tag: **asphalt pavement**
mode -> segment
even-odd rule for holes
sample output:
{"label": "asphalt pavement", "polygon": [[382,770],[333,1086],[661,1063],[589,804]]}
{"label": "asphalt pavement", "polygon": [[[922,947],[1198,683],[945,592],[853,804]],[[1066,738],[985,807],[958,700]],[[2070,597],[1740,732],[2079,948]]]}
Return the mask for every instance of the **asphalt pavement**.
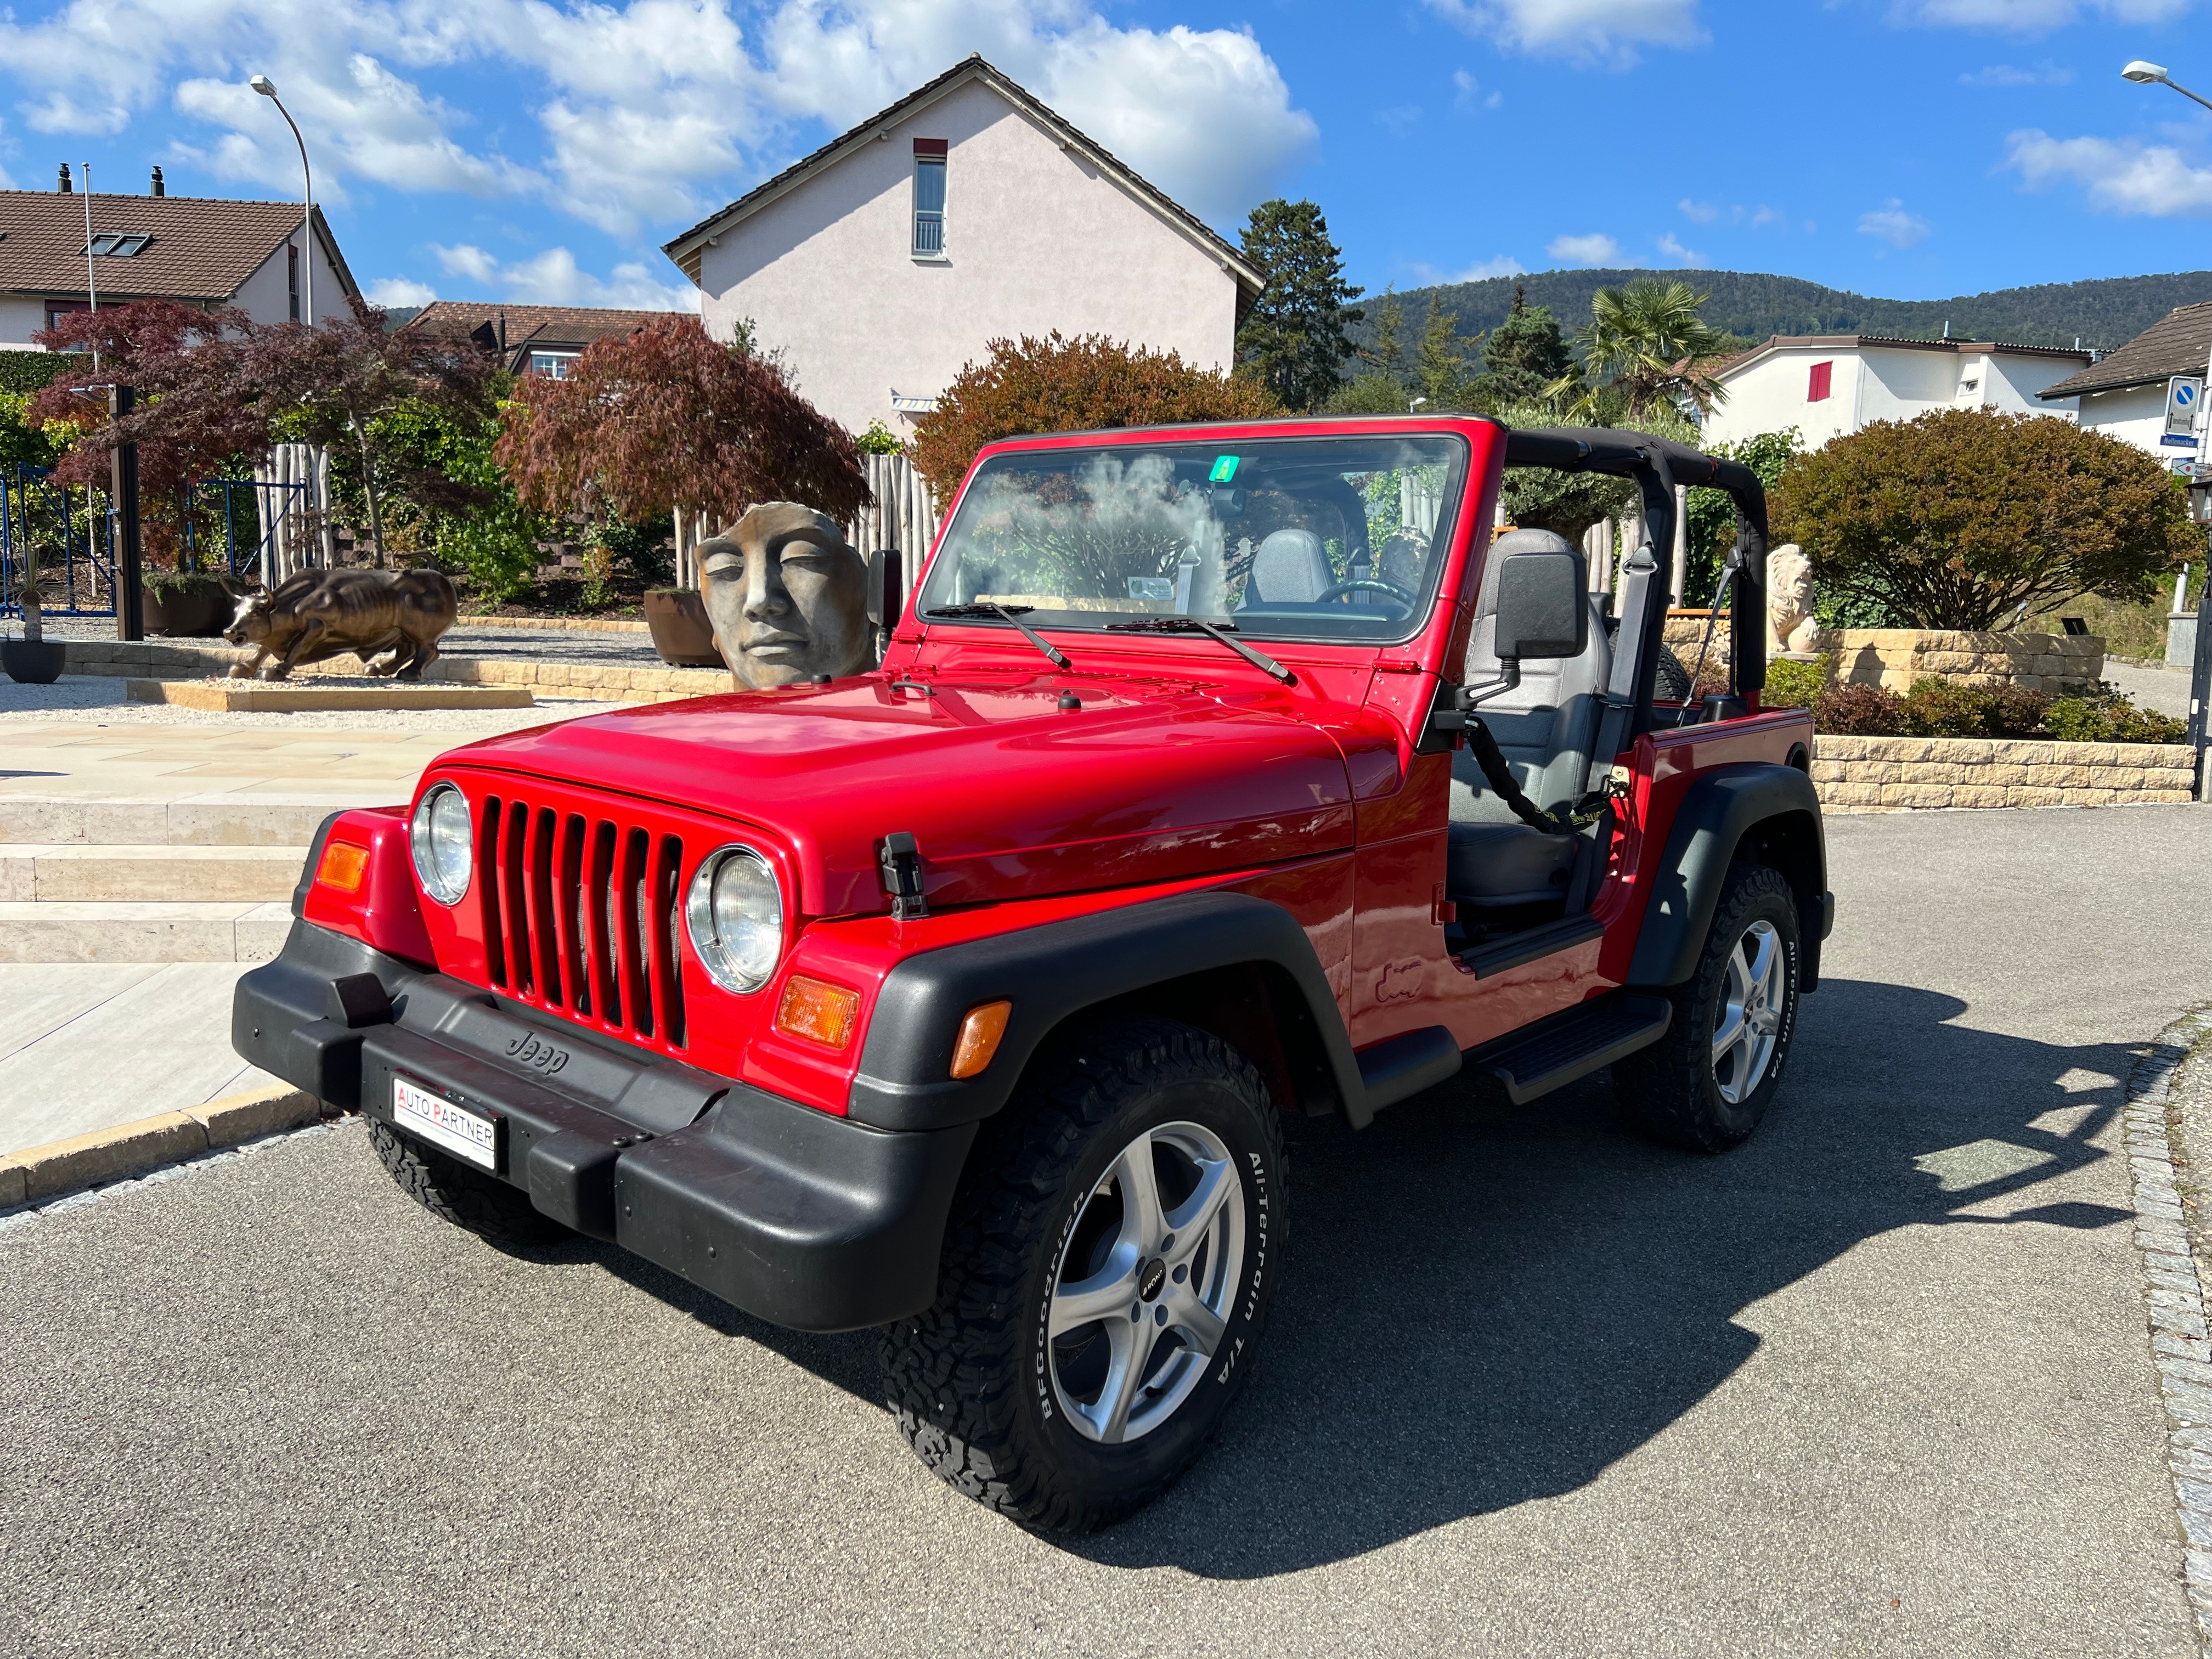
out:
{"label": "asphalt pavement", "polygon": [[2212,816],[2179,807],[1841,817],[1828,825],[1840,920],[1778,1109],[1753,1144],[1717,1160],[1655,1149],[1617,1127],[1603,1080],[1521,1109],[1458,1082],[1391,1109],[1357,1136],[1324,1121],[1295,1126],[1286,1275],[1263,1364],[1208,1459],[1151,1511],[1096,1539],[1032,1537],[944,1488],[907,1453],[875,1401],[873,1339],[780,1334],[598,1245],[510,1256],[433,1220],[387,1181],[352,1123],[0,1225],[0,1651],[12,1654],[1547,1655],[2194,1655],[2115,1111],[2132,1053],[2212,983]]}

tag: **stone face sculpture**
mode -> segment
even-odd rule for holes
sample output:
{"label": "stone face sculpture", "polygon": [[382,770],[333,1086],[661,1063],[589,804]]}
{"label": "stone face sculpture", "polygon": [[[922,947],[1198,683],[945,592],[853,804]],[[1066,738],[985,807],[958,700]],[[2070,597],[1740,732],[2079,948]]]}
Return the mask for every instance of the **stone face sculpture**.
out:
{"label": "stone face sculpture", "polygon": [[872,663],[872,632],[866,611],[866,565],[833,520],[816,509],[792,501],[754,505],[731,529],[699,544],[697,551],[703,600],[722,656],[741,688],[759,689],[861,672]]}
{"label": "stone face sculpture", "polygon": [[256,647],[255,655],[231,667],[230,678],[285,678],[293,668],[349,653],[357,653],[370,675],[416,680],[437,654],[436,641],[455,623],[457,599],[448,578],[433,568],[400,572],[356,569],[309,569],[286,577],[272,590],[259,590],[243,598],[224,636],[232,645]]}
{"label": "stone face sculpture", "polygon": [[1766,592],[1769,657],[1784,656],[1802,659],[1817,657],[1826,639],[1814,616],[1814,592],[1811,562],[1796,544],[1786,544],[1770,551],[1766,568]]}

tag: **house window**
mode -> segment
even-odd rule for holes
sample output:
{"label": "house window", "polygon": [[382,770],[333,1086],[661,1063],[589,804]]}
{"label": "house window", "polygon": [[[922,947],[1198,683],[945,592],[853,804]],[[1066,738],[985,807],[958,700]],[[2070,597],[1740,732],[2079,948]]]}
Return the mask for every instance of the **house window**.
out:
{"label": "house window", "polygon": [[918,138],[914,141],[914,216],[912,252],[915,258],[943,258],[945,250],[945,216],[948,140]]}
{"label": "house window", "polygon": [[579,355],[575,352],[562,351],[532,350],[529,358],[528,373],[563,380]]}
{"label": "house window", "polygon": [[153,239],[150,234],[125,232],[100,234],[93,237],[86,251],[94,256],[124,258],[134,257],[144,249]]}
{"label": "house window", "polygon": [[1808,379],[1808,402],[1818,402],[1826,400],[1831,397],[1832,361],[1811,364]]}
{"label": "house window", "polygon": [[301,319],[301,291],[299,248],[296,244],[288,244],[288,279],[289,296],[289,315],[291,319],[296,321]]}
{"label": "house window", "polygon": [[[50,300],[46,304],[46,325],[49,330],[55,326],[60,318],[70,313],[87,311],[90,308],[88,302]],[[75,351],[83,351],[90,349],[86,344],[80,343],[64,349]]]}

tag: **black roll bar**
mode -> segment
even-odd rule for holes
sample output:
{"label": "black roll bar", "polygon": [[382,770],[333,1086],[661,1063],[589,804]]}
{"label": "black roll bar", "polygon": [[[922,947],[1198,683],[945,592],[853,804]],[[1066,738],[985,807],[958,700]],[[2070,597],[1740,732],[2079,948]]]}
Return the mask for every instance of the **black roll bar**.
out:
{"label": "black roll bar", "polygon": [[[1765,573],[1768,528],[1764,485],[1749,467],[1656,435],[1600,428],[1509,428],[1504,465],[1573,472],[1599,472],[1631,478],[1638,484],[1648,539],[1655,553],[1673,544],[1676,485],[1718,488],[1730,495],[1735,515],[1738,573],[1732,585],[1730,614],[1730,690],[1746,697],[1763,690],[1766,680]],[[1668,592],[1664,581],[1653,583],[1645,616],[1638,619],[1636,695],[1632,732],[1649,730],[1657,659],[1656,642],[1662,637]]]}

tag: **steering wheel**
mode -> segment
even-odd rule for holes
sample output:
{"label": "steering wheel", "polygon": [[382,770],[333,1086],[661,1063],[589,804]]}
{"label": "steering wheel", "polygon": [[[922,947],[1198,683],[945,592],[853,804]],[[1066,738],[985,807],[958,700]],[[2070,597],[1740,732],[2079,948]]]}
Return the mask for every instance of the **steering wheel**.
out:
{"label": "steering wheel", "polygon": [[1356,578],[1332,585],[1317,599],[1316,603],[1324,603],[1345,594],[1357,591],[1379,592],[1401,603],[1409,611],[1416,606],[1417,599],[1414,594],[1390,582],[1373,578]]}

